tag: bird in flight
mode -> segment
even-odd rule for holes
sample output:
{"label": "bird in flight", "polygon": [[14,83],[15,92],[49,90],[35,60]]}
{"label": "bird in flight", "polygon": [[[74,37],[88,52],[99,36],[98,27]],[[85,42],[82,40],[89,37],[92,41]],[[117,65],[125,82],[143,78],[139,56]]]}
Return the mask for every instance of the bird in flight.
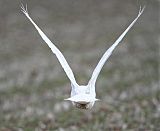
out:
{"label": "bird in flight", "polygon": [[95,86],[97,78],[103,66],[108,59],[112,53],[113,51],[122,40],[127,33],[135,23],[141,15],[143,12],[145,8],[145,5],[142,9],[141,6],[137,16],[126,29],[113,44],[103,55],[93,72],[91,77],[87,85],[78,85],[76,81],[73,73],[70,67],[65,58],[61,52],[55,45],[55,44],[50,41],[49,39],[37,25],[32,19],[28,13],[27,4],[25,7],[22,3],[21,8],[23,10],[21,10],[33,25],[35,27],[39,34],[42,38],[45,41],[52,51],[56,56],[65,72],[69,79],[71,83],[71,93],[69,98],[65,99],[66,100],[71,101],[75,107],[82,109],[91,109],[96,101],[100,100],[96,98],[96,95]]}

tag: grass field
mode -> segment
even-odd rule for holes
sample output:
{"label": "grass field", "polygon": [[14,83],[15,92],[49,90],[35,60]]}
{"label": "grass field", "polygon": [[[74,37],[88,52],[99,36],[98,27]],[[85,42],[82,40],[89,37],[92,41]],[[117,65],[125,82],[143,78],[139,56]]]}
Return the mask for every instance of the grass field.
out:
{"label": "grass field", "polygon": [[104,66],[98,78],[96,86],[97,96],[101,101],[97,102],[91,110],[80,110],[73,107],[71,103],[64,101],[64,99],[69,97],[71,88],[70,83],[58,61],[33,27],[20,11],[20,1],[0,0],[0,19],[0,131],[39,131],[43,130],[46,131],[50,130],[61,131],[122,131],[160,131],[160,103],[159,68],[159,45],[160,41],[159,36],[160,30],[158,24],[159,14],[158,16],[159,3],[157,0],[136,1],[130,0],[88,0],[84,1],[80,0],[49,0],[41,1],[37,0],[27,1],[28,9],[31,16],[34,20],[62,52],[75,73],[76,79],[79,84],[86,84],[90,78],[93,70],[106,49],[108,49],[117,38],[137,15],[140,5],[147,5],[144,13],[137,22],[114,52],[108,61]]}

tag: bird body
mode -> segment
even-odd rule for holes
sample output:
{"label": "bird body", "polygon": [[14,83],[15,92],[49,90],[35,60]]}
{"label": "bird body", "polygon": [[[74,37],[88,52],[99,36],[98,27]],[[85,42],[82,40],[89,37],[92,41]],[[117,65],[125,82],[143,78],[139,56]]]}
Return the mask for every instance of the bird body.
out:
{"label": "bird body", "polygon": [[64,100],[67,100],[72,101],[73,105],[78,108],[85,109],[91,109],[95,102],[96,101],[98,101],[98,99],[96,99],[96,94],[95,89],[92,93],[89,86],[88,85],[86,86],[82,85],[77,87],[75,87],[72,85],[71,84],[72,89],[71,90],[71,97]]}
{"label": "bird body", "polygon": [[28,14],[27,6],[27,4],[25,8],[22,3],[22,5],[21,8],[26,17],[27,17],[34,26],[42,38],[47,44],[51,49],[58,59],[61,65],[69,79],[71,83],[71,94],[69,98],[65,99],[66,100],[71,101],[75,107],[82,109],[91,109],[96,101],[100,100],[96,98],[95,85],[97,78],[103,66],[110,56],[115,48],[121,41],[127,33],[135,23],[141,15],[143,12],[145,7],[142,8],[141,7],[137,16],[126,29],[119,37],[109,49],[107,50],[106,51],[100,60],[98,64],[94,70],[90,79],[87,85],[78,85],[76,81],[73,73],[69,65],[63,55],[60,51],[49,39],[37,25]]}

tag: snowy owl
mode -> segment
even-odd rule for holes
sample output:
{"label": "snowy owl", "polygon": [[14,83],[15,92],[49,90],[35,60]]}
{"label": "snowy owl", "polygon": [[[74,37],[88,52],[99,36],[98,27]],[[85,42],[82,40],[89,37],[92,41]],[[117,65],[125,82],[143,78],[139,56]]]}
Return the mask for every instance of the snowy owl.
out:
{"label": "snowy owl", "polygon": [[91,109],[96,101],[100,100],[96,98],[95,86],[97,78],[103,66],[110,56],[115,48],[121,41],[127,33],[135,23],[141,15],[143,12],[145,7],[141,8],[141,6],[137,16],[126,29],[119,37],[109,49],[107,50],[106,51],[100,60],[93,72],[91,78],[88,83],[87,85],[78,85],[76,81],[73,73],[70,67],[60,50],[56,47],[54,43],[52,43],[49,39],[37,25],[28,14],[27,6],[27,4],[25,8],[23,4],[21,6],[22,11],[25,15],[35,27],[39,34],[42,38],[47,44],[51,49],[58,59],[61,65],[69,79],[71,83],[71,93],[69,98],[65,99],[66,100],[71,101],[75,107],[82,109]]}

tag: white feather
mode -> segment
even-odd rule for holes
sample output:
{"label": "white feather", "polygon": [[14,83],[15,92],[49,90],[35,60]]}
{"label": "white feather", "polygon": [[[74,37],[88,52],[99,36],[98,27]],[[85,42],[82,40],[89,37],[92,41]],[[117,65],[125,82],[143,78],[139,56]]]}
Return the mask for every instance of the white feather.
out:
{"label": "white feather", "polygon": [[90,94],[80,94],[76,95],[73,95],[75,96],[65,99],[66,100],[73,101],[74,102],[85,103],[86,102],[87,103],[97,101],[98,99],[97,100],[94,96],[93,98]]}
{"label": "white feather", "polygon": [[25,15],[30,21],[34,26],[35,27],[42,38],[47,44],[51,49],[52,51],[57,57],[60,63],[64,70],[71,82],[76,88],[78,85],[76,81],[73,73],[69,65],[63,55],[60,51],[49,39],[43,32],[35,23],[29,15],[27,10],[27,6],[26,4],[26,9],[23,5],[22,3],[21,7],[22,11]]}
{"label": "white feather", "polygon": [[104,54],[100,60],[98,64],[94,70],[91,78],[88,84],[88,85],[83,86],[79,86],[76,81],[73,73],[71,69],[63,55],[60,51],[49,39],[35,23],[31,18],[28,13],[27,6],[27,4],[25,8],[22,3],[21,7],[22,11],[25,15],[30,21],[34,26],[42,38],[47,44],[51,49],[52,51],[57,57],[60,63],[64,70],[71,82],[71,88],[72,86],[71,93],[71,97],[67,99],[64,100],[67,100],[72,101],[74,106],[75,105],[78,108],[84,109],[88,109],[92,108],[94,104],[98,99],[96,99],[95,84],[98,76],[104,64],[110,56],[115,48],[120,42],[135,23],[139,17],[140,17],[143,12],[145,7],[142,8],[142,10],[140,6],[139,14],[138,15],[134,20],[128,27],[120,36],[115,42]]}
{"label": "white feather", "polygon": [[[115,42],[104,54],[100,60],[98,64],[94,70],[92,74],[91,78],[88,84],[93,87],[93,88],[95,88],[95,84],[98,76],[103,66],[108,59],[112,53],[113,51],[122,40],[127,33],[135,23],[141,15],[143,12],[145,8],[145,5],[142,9],[141,6],[139,12],[137,16],[133,21],[127,28],[120,36]],[[96,89],[94,89],[92,89],[94,90]]]}

